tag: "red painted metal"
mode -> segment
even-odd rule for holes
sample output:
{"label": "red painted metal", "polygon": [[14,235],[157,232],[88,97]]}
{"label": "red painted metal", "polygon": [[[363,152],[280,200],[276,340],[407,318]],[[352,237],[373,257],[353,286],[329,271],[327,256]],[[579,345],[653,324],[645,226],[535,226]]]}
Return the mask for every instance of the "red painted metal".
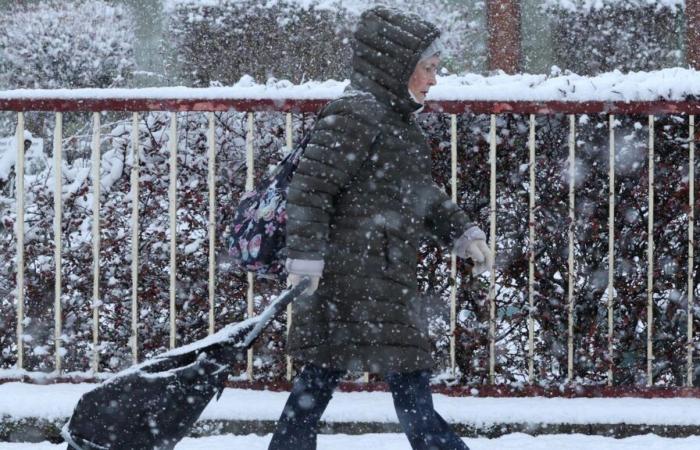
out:
{"label": "red painted metal", "polygon": [[628,102],[620,101],[608,102],[594,101],[586,102],[552,101],[540,102],[518,101],[509,102],[505,101],[455,101],[427,102],[425,112],[440,112],[458,114],[462,113],[501,114],[505,113],[516,114],[599,114],[597,113],[628,115],[640,114],[644,115],[653,114],[700,114],[700,101],[650,101]]}
{"label": "red painted metal", "polygon": [[149,111],[175,111],[214,112],[234,110],[247,112],[251,111],[316,112],[331,99],[296,100],[290,99],[281,100],[269,99],[202,99],[116,98],[78,98],[73,99],[57,98],[18,98],[0,98],[0,110],[19,111],[45,111],[70,112],[87,111],[91,112],[112,111],[144,112]]}
{"label": "red painted metal", "polygon": [[[0,98],[0,111],[50,111],[63,112],[136,111],[140,112],[153,111],[192,111],[196,112],[217,111],[243,111],[316,112],[331,99],[292,100],[252,99],[176,99],[104,98],[18,98]],[[445,100],[445,101],[427,101],[424,112],[494,114],[622,114],[700,114],[700,100],[674,101],[614,101],[610,102],[594,101],[585,102],[567,101],[493,101]]]}
{"label": "red painted metal", "polygon": [[[331,99],[292,100],[250,99],[189,99],[175,98],[169,99],[147,98],[37,98],[0,98],[0,111],[94,112],[99,111],[190,111],[197,112],[220,111],[243,111],[316,112]],[[603,102],[598,101],[584,102],[547,101],[543,102],[513,101],[464,101],[460,100],[428,101],[424,111],[457,114],[467,113],[482,114],[637,114],[700,114],[700,100],[685,101]],[[441,386],[433,386],[433,391],[451,396],[518,397],[538,396],[551,397],[628,397],[659,398],[682,397],[700,398],[700,388],[667,387],[603,386],[578,386],[545,388],[537,386],[526,386],[518,387],[491,385],[469,386]],[[55,377],[39,380],[29,376],[0,379],[0,384],[20,381],[30,383],[80,383],[101,381],[93,378]],[[229,387],[283,391],[289,390],[291,384],[285,381],[258,382],[229,382]],[[345,392],[368,391],[388,391],[385,383],[373,379],[368,383],[341,383],[339,389]]]}

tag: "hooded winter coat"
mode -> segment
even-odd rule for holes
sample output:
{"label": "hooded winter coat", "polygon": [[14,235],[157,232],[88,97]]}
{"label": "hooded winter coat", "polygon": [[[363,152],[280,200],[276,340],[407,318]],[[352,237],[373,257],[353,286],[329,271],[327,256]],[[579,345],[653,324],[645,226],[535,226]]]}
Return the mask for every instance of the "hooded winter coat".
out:
{"label": "hooded winter coat", "polygon": [[364,13],[356,31],[351,84],[342,97],[330,103],[321,111],[302,159],[289,188],[287,208],[287,249],[289,259],[325,262],[322,278],[316,293],[294,303],[287,352],[301,361],[340,370],[366,371],[376,373],[415,371],[432,368],[431,346],[426,332],[412,314],[412,302],[417,301],[417,256],[420,239],[430,236],[448,247],[470,226],[467,217],[431,179],[431,152],[413,114],[422,106],[412,100],[408,91],[408,82],[422,54],[440,34],[434,25],[417,17],[378,6]]}

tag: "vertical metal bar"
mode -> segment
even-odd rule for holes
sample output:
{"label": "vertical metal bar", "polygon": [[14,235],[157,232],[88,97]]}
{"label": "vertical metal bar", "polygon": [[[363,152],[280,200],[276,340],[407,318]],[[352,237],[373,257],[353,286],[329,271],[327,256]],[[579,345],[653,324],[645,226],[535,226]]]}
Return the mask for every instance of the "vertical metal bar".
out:
{"label": "vertical metal bar", "polygon": [[16,173],[16,212],[17,268],[16,280],[17,292],[17,369],[23,369],[24,364],[24,351],[23,347],[24,337],[24,277],[24,207],[25,199],[24,176],[24,114],[19,111],[17,120],[16,141],[17,152]]}
{"label": "vertical metal bar", "polygon": [[[456,377],[456,343],[455,338],[457,306],[456,308],[457,280],[457,264],[456,255],[454,251],[451,252],[451,277],[453,281],[450,294],[450,365],[453,377]],[[451,197],[453,202],[457,203],[457,116],[451,113],[451,187],[452,193]]]}
{"label": "vertical metal bar", "polygon": [[687,329],[688,338],[687,349],[687,387],[693,387],[693,352],[694,348],[693,343],[694,293],[694,277],[693,273],[694,259],[694,217],[695,219],[694,206],[695,199],[694,190],[695,129],[695,116],[690,114],[689,119],[689,200],[688,251],[688,296]]}
{"label": "vertical metal bar", "polygon": [[177,243],[177,169],[177,113],[172,111],[169,135],[169,148],[170,152],[169,165],[169,216],[170,222],[169,226],[170,232],[170,303],[169,307],[170,325],[170,348],[176,347],[176,279],[177,263],[176,259]]}
{"label": "vertical metal bar", "polygon": [[[292,114],[287,112],[286,117],[286,143],[288,151],[292,152],[293,142],[293,133]],[[286,360],[287,366],[286,377],[288,381],[291,381],[293,373],[293,362],[291,356],[287,355]],[[290,303],[287,307],[287,321],[286,328],[287,338],[288,338],[290,329],[292,322],[292,306]]]}
{"label": "vertical metal bar", "polygon": [[55,331],[54,335],[55,353],[55,371],[59,374],[62,370],[61,339],[62,327],[62,307],[61,303],[62,283],[62,133],[62,113],[58,111],[55,115],[55,125],[53,145],[54,161],[54,175],[55,179],[54,188],[54,232],[55,250],[54,254],[55,264],[55,300],[54,313]]}
{"label": "vertical metal bar", "polygon": [[530,118],[529,151],[530,179],[529,206],[529,234],[528,289],[529,306],[528,317],[528,377],[529,383],[534,383],[534,314],[534,277],[535,255],[535,219],[534,215],[536,195],[536,183],[535,168],[536,162],[535,135],[536,120],[535,115],[531,113]]}
{"label": "vertical metal bar", "polygon": [[99,268],[100,262],[99,256],[100,248],[100,209],[101,184],[100,175],[100,113],[96,111],[93,115],[92,146],[92,168],[93,202],[92,240],[93,266],[93,321],[92,325],[93,347],[92,370],[96,373],[99,369],[99,308],[101,303],[99,278],[100,272]]}
{"label": "vertical metal bar", "polygon": [[649,131],[649,149],[648,202],[648,242],[647,261],[648,265],[647,280],[647,318],[648,322],[647,327],[647,386],[652,386],[653,382],[653,325],[654,321],[653,314],[653,268],[654,246],[653,234],[654,212],[654,116],[649,114],[649,121],[648,125]]}
{"label": "vertical metal bar", "polygon": [[[490,248],[495,260],[496,248],[496,209],[497,205],[496,200],[496,151],[497,147],[496,138],[496,115],[492,113],[490,124]],[[489,306],[489,381],[492,385],[495,381],[495,315],[496,309],[495,298],[496,294],[495,289],[496,278],[495,271],[495,263],[490,269]]]}
{"label": "vertical metal bar", "polygon": [[[254,187],[254,116],[252,112],[248,112],[248,117],[246,143],[246,160],[247,164],[246,191],[251,191]],[[248,271],[247,276],[248,289],[247,290],[247,311],[248,317],[254,317],[254,274]],[[247,353],[247,373],[249,380],[253,380],[253,351],[251,347]]]}
{"label": "vertical metal bar", "polygon": [[211,336],[215,331],[215,290],[216,256],[215,250],[216,240],[216,145],[215,122],[215,117],[213,112],[208,112],[208,119],[208,177],[209,209],[208,229],[209,239],[209,268],[208,272],[209,276],[208,282],[209,304],[209,329],[208,331]]}
{"label": "vertical metal bar", "polygon": [[139,320],[138,297],[138,279],[139,255],[138,251],[139,245],[139,198],[140,156],[139,133],[139,114],[134,112],[132,118],[132,131],[131,135],[132,147],[131,187],[132,201],[132,206],[131,227],[132,231],[131,254],[131,276],[132,280],[131,311],[131,337],[130,341],[133,365],[138,363],[138,324]]}
{"label": "vertical metal bar", "polygon": [[569,144],[569,229],[568,234],[569,238],[568,263],[568,340],[567,345],[568,349],[567,368],[567,382],[573,381],[573,360],[574,356],[573,345],[573,320],[575,275],[574,258],[574,244],[575,222],[575,169],[575,115],[571,114],[569,118],[570,125]]}
{"label": "vertical metal bar", "polygon": [[607,301],[608,317],[608,361],[607,382],[608,386],[612,386],[613,382],[613,350],[614,326],[613,322],[614,314],[614,240],[615,236],[614,229],[615,197],[615,116],[611,114],[609,117],[609,210],[608,229],[609,233],[608,252],[608,261],[609,265],[608,278],[608,297]]}
{"label": "vertical metal bar", "polygon": [[248,115],[246,142],[246,182],[245,187],[246,191],[250,191],[254,189],[254,141],[253,143],[254,135],[254,115],[251,111]]}

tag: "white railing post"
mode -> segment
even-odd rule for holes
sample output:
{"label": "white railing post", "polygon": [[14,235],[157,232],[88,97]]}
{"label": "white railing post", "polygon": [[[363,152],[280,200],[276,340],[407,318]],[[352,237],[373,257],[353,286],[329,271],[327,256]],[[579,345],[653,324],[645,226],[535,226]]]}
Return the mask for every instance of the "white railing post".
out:
{"label": "white railing post", "polygon": [[[457,312],[456,301],[456,296],[458,287],[457,282],[457,256],[453,249],[451,253],[451,272],[452,284],[450,294],[450,364],[452,372],[452,376],[456,378],[456,339],[455,335],[456,329],[456,316]],[[451,114],[451,187],[452,193],[451,198],[454,203],[457,203],[457,118],[456,114]]]}
{"label": "white railing post", "polygon": [[653,269],[654,247],[653,231],[654,215],[654,115],[649,115],[649,151],[648,156],[649,160],[648,177],[648,242],[647,261],[648,265],[647,278],[647,373],[647,386],[652,386],[653,382],[653,324],[654,320],[653,315]]}
{"label": "white railing post", "polygon": [[209,204],[208,233],[209,235],[209,259],[208,276],[209,312],[208,317],[209,327],[208,332],[211,336],[215,331],[215,286],[216,264],[216,158],[216,146],[215,117],[213,112],[208,112],[208,182]]}
{"label": "white railing post", "polygon": [[17,120],[16,141],[17,152],[16,173],[16,233],[17,269],[16,278],[17,300],[17,369],[23,369],[24,365],[24,294],[24,209],[25,198],[24,177],[24,114],[19,111]]}
{"label": "white railing post", "polygon": [[[289,152],[293,151],[293,133],[292,114],[287,112],[286,117],[286,145]],[[286,371],[286,380],[291,381],[293,373],[293,362],[291,356],[286,355],[287,370]],[[291,302],[287,307],[287,321],[286,328],[287,340],[292,322],[292,307]]]}
{"label": "white railing post", "polygon": [[571,114],[569,118],[570,131],[569,136],[569,225],[568,236],[569,240],[568,249],[568,325],[567,347],[568,349],[567,368],[567,381],[572,383],[573,377],[573,366],[574,352],[573,348],[574,296],[575,276],[574,253],[575,213],[575,173],[576,169],[575,164],[575,115]]}
{"label": "white railing post", "polygon": [[536,176],[535,172],[536,158],[535,138],[536,136],[536,118],[534,114],[530,114],[530,119],[529,142],[529,174],[530,178],[529,201],[529,221],[528,225],[529,231],[528,279],[528,297],[529,301],[528,320],[528,380],[530,384],[534,382],[534,311],[535,306],[534,301],[534,277],[535,255],[535,215],[534,217],[536,194]]}
{"label": "white railing post", "polygon": [[688,230],[688,292],[687,321],[687,332],[688,336],[687,351],[687,387],[693,387],[693,372],[694,374],[693,359],[694,347],[693,342],[694,294],[694,275],[693,271],[694,261],[694,222],[695,218],[694,207],[695,198],[694,191],[695,137],[695,116],[690,114],[689,119],[689,211],[688,215],[689,219]]}
{"label": "white railing post", "polygon": [[93,270],[93,301],[92,306],[93,320],[92,335],[93,339],[92,346],[93,353],[92,364],[92,371],[99,372],[99,309],[101,304],[100,295],[100,285],[99,281],[100,271],[100,200],[101,193],[100,170],[100,112],[93,113],[92,150],[91,160],[92,168],[93,201],[92,242]]}
{"label": "white railing post", "polygon": [[496,293],[495,287],[496,281],[495,266],[496,244],[496,211],[497,207],[496,190],[496,169],[497,171],[496,156],[497,145],[496,136],[496,115],[492,113],[490,123],[490,226],[490,249],[494,257],[494,262],[493,266],[489,268],[490,272],[489,301],[489,382],[494,385],[495,379],[495,321],[496,305],[495,301]]}
{"label": "white railing post", "polygon": [[55,249],[54,253],[55,265],[54,317],[55,371],[60,374],[62,370],[61,340],[62,328],[62,306],[61,302],[62,284],[62,133],[62,113],[58,111],[55,115],[55,124],[53,145],[54,167],[54,175],[55,179],[54,186],[54,233]]}
{"label": "white railing post", "polygon": [[[254,189],[254,118],[253,112],[249,112],[247,124],[246,147],[247,177],[246,175],[246,191],[250,191]],[[248,271],[247,276],[248,289],[247,290],[247,313],[248,317],[253,317],[255,313],[254,310],[254,274]],[[253,381],[253,349],[249,348],[247,354],[247,373],[249,380]]]}
{"label": "white railing post", "polygon": [[171,122],[169,132],[169,149],[170,153],[169,164],[169,216],[170,222],[169,226],[170,232],[170,288],[169,295],[170,303],[169,307],[170,315],[170,348],[176,347],[176,282],[177,262],[176,258],[177,244],[177,138],[177,114],[174,110],[171,114]]}
{"label": "white railing post", "polygon": [[615,235],[614,230],[615,195],[615,116],[610,114],[609,119],[609,208],[608,229],[609,233],[608,252],[608,297],[607,301],[608,317],[608,361],[607,382],[608,386],[612,386],[613,382],[613,356],[614,348],[613,344],[614,334],[614,242]]}
{"label": "white railing post", "polygon": [[131,226],[132,230],[131,259],[132,294],[131,303],[131,337],[130,341],[133,365],[138,363],[138,325],[139,321],[138,296],[138,279],[139,255],[138,251],[139,245],[139,176],[140,156],[139,133],[139,113],[133,113],[132,120],[131,140],[132,142],[132,158],[131,179],[132,209]]}

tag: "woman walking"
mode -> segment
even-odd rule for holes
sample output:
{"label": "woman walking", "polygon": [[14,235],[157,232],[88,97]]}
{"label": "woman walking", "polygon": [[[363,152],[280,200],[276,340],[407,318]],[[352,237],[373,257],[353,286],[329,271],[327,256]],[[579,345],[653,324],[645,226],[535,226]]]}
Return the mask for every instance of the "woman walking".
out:
{"label": "woman walking", "polygon": [[413,449],[468,449],[434,408],[428,382],[432,363],[429,338],[412,313],[411,302],[417,301],[417,253],[420,240],[427,236],[456,251],[459,257],[473,259],[476,274],[489,268],[492,258],[485,241],[486,237],[431,179],[431,152],[414,117],[435,81],[440,58],[436,26],[417,17],[379,6],[363,13],[356,31],[351,84],[342,97],[330,103],[322,111],[289,189],[287,211],[288,284],[295,285],[304,277],[311,277],[312,287],[293,306],[293,317],[288,340],[288,352],[305,365],[297,377],[269,447],[273,450],[311,450],[316,448],[318,423],[342,375],[348,371],[364,371],[381,374],[390,387],[399,421]]}

